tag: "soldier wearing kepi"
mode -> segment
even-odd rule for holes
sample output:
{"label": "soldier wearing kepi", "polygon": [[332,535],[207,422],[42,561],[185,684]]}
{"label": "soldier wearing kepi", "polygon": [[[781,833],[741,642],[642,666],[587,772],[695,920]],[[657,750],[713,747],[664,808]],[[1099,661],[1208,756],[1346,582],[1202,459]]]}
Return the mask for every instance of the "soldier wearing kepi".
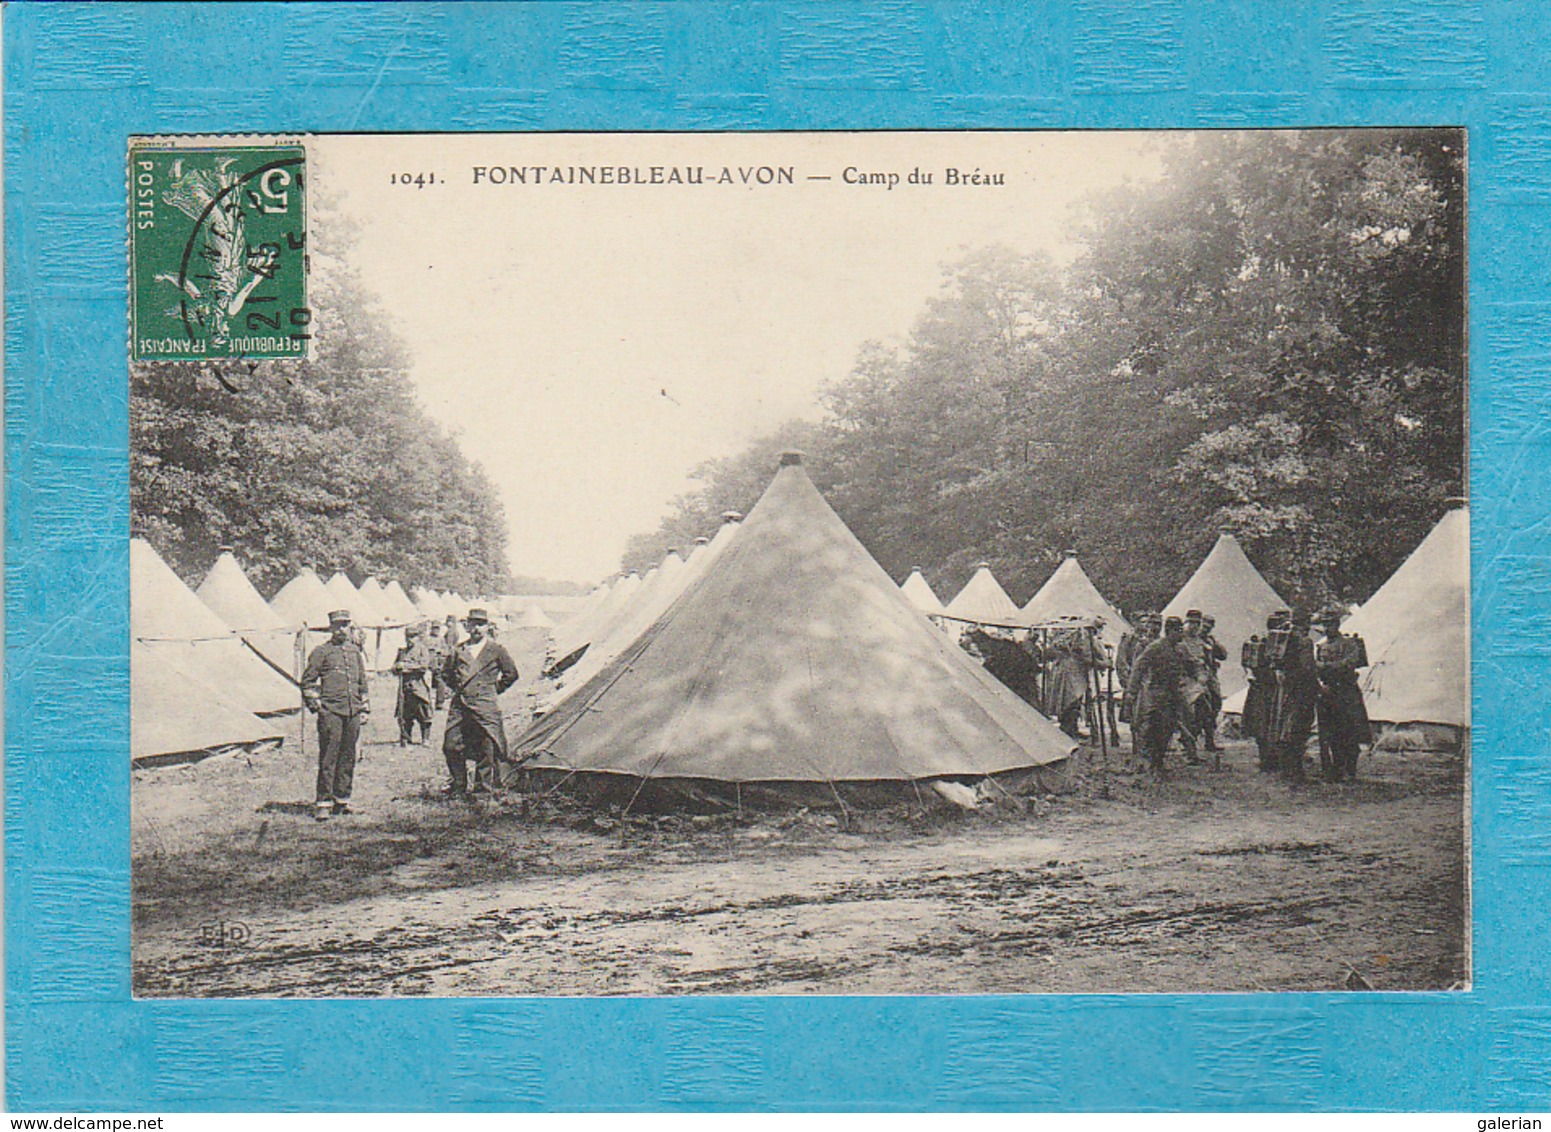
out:
{"label": "soldier wearing kepi", "polygon": [[1368,664],[1364,642],[1360,637],[1343,635],[1339,629],[1344,613],[1338,606],[1322,610],[1318,621],[1325,637],[1315,648],[1316,668],[1320,686],[1317,714],[1322,762],[1327,780],[1335,782],[1356,780],[1358,758],[1361,746],[1371,741],[1371,730],[1356,672]]}
{"label": "soldier wearing kepi", "polygon": [[1281,772],[1291,781],[1304,781],[1304,752],[1314,726],[1320,690],[1313,643],[1308,636],[1311,619],[1307,612],[1301,611],[1292,616],[1290,633],[1277,661],[1281,681],[1280,704],[1274,735],[1279,756],[1278,763]]}
{"label": "soldier wearing kepi", "polygon": [[370,714],[368,678],[363,654],[350,637],[351,615],[346,609],[330,612],[330,640],[311,651],[301,679],[301,691],[307,710],[318,715],[319,766],[316,784],[315,818],[322,822],[332,815],[347,813],[352,792],[358,738]]}
{"label": "soldier wearing kepi", "polygon": [[398,651],[391,670],[398,678],[399,685],[395,713],[399,726],[401,747],[414,743],[414,731],[417,725],[421,732],[420,745],[428,744],[433,718],[433,697],[431,673],[436,661],[428,646],[424,635],[426,627],[423,622],[406,627],[406,645]]}
{"label": "soldier wearing kepi", "polygon": [[[472,794],[498,795],[504,787],[500,764],[507,759],[507,744],[498,696],[517,682],[519,672],[508,651],[489,636],[490,623],[485,609],[472,608],[463,622],[469,637],[450,652],[442,671],[451,691],[443,747],[451,778],[449,791],[454,796]],[[474,762],[475,781],[471,792],[468,782],[468,762]]]}

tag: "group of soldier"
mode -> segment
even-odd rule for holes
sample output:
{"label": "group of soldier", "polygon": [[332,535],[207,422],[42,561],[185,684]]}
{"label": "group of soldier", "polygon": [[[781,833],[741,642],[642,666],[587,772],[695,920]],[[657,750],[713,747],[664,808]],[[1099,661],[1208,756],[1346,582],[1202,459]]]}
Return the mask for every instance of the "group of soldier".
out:
{"label": "group of soldier", "polygon": [[1309,637],[1311,619],[1307,614],[1278,611],[1268,618],[1265,637],[1253,636],[1244,646],[1242,663],[1250,682],[1242,717],[1244,732],[1256,740],[1262,770],[1279,772],[1296,781],[1304,778],[1304,752],[1313,727],[1318,726],[1321,767],[1327,781],[1355,781],[1360,748],[1371,740],[1371,729],[1358,680],[1358,670],[1369,664],[1362,638],[1341,633],[1342,611],[1338,606],[1323,610],[1316,620],[1324,637],[1316,644]]}
{"label": "group of soldier", "polygon": [[[499,697],[518,680],[519,672],[508,651],[495,638],[495,628],[484,609],[472,608],[461,623],[450,617],[446,623],[424,622],[406,627],[406,644],[399,650],[391,670],[397,678],[396,716],[401,746],[415,743],[428,744],[436,710],[447,709],[442,751],[449,773],[447,796],[503,798],[508,750]],[[330,612],[330,639],[310,652],[300,682],[305,709],[316,715],[319,751],[314,814],[319,821],[350,813],[359,736],[370,715],[370,689],[364,637],[346,609]]]}
{"label": "group of soldier", "polygon": [[[1341,634],[1342,609],[1331,606],[1314,618],[1303,612],[1277,611],[1268,618],[1266,636],[1253,635],[1243,647],[1240,660],[1249,683],[1241,719],[1243,733],[1256,742],[1260,769],[1303,782],[1307,744],[1317,724],[1322,775],[1330,782],[1355,781],[1360,748],[1372,738],[1357,673],[1368,662],[1361,638]],[[1215,723],[1223,703],[1218,669],[1228,654],[1212,635],[1213,619],[1193,609],[1183,619],[1143,613],[1138,634],[1122,641],[1116,657],[1126,688],[1121,717],[1131,723],[1135,751],[1154,768],[1161,771],[1170,742],[1178,734],[1187,763],[1200,763],[1197,742],[1215,752]],[[1324,636],[1317,644],[1309,635],[1315,622]]]}
{"label": "group of soldier", "polygon": [[[1081,625],[1041,627],[1022,640],[972,627],[963,642],[1002,681],[1076,739],[1085,712],[1091,729],[1108,728],[1118,744],[1111,694],[1104,689],[1111,670],[1121,690],[1119,720],[1130,725],[1134,758],[1161,773],[1170,747],[1178,739],[1186,764],[1201,765],[1205,754],[1221,755],[1216,730],[1224,700],[1219,672],[1229,653],[1214,635],[1214,617],[1193,608],[1182,618],[1145,611],[1136,618],[1136,628],[1121,637],[1112,657],[1101,640],[1102,620],[1095,618]],[[1255,635],[1243,646],[1240,661],[1250,682],[1242,717],[1242,731],[1257,743],[1260,768],[1300,782],[1305,776],[1305,749],[1317,724],[1322,775],[1329,781],[1355,781],[1360,747],[1371,739],[1357,671],[1368,664],[1362,640],[1341,633],[1342,610],[1332,607],[1313,617],[1281,610],[1269,617],[1265,638]],[[1324,636],[1316,643],[1308,634],[1316,623]]]}

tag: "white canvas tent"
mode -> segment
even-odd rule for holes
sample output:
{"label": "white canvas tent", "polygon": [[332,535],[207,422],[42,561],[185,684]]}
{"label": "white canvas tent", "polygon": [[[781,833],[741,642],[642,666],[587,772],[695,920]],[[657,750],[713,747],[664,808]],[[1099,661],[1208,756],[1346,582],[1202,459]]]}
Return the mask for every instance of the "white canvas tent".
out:
{"label": "white canvas tent", "polygon": [[333,605],[332,609],[349,611],[357,624],[363,624],[363,618],[375,616],[375,610],[369,610],[356,588],[342,571],[338,571],[325,584],[325,589]]}
{"label": "white canvas tent", "polygon": [[1183,617],[1193,608],[1215,617],[1214,635],[1229,654],[1220,669],[1220,680],[1225,701],[1246,687],[1248,680],[1240,663],[1242,645],[1253,635],[1264,635],[1267,617],[1277,610],[1286,608],[1285,602],[1250,562],[1234,536],[1224,533],[1191,577],[1163,610],[1163,615]]}
{"label": "white canvas tent", "polygon": [[268,604],[251,584],[231,551],[223,550],[197,589],[196,595],[270,665],[293,680],[299,677],[296,661],[296,630]]}
{"label": "white canvas tent", "polygon": [[313,570],[305,569],[276,593],[269,603],[271,607],[290,629],[306,628],[315,631],[328,631],[328,616],[335,606],[326,588]]}
{"label": "white canvas tent", "polygon": [[901,587],[901,592],[920,611],[931,616],[940,615],[945,612],[945,608],[923,575],[920,567],[915,567]]}
{"label": "white canvas tent", "polygon": [[417,618],[406,619],[399,613],[375,576],[368,576],[358,589],[359,603],[364,607],[362,613],[357,615],[357,623],[367,630],[368,648],[376,671],[388,671],[406,642],[404,626]]}
{"label": "white canvas tent", "polygon": [[133,640],[130,649],[131,693],[131,761],[145,765],[191,761],[225,751],[239,749],[251,751],[283,742],[282,730],[274,718],[260,718],[203,675],[178,651]]}
{"label": "white canvas tent", "polygon": [[1366,708],[1372,720],[1395,724],[1427,723],[1468,730],[1470,723],[1469,517],[1465,507],[1448,512],[1398,569],[1343,626],[1343,632],[1363,637],[1370,665],[1361,678]]}
{"label": "white canvas tent", "polygon": [[594,637],[582,659],[564,673],[558,686],[542,699],[541,710],[550,710],[568,690],[581,686],[632,642],[663,613],[678,595],[688,569],[675,550],[669,550],[660,564],[647,574],[638,591]]}
{"label": "white canvas tent", "polygon": [[988,563],[981,562],[967,584],[945,607],[944,616],[949,619],[947,627],[953,636],[959,637],[973,624],[1001,626],[1014,626],[1019,624],[1019,609],[992,574]]}
{"label": "white canvas tent", "polygon": [[1112,650],[1117,647],[1122,636],[1132,629],[1117,608],[1107,601],[1092,582],[1074,554],[1069,553],[1051,576],[1020,611],[1020,619],[1023,624],[1033,625],[1074,618],[1085,619],[1102,617],[1105,624],[1098,635]]}
{"label": "white canvas tent", "polygon": [[761,794],[842,800],[842,787],[890,786],[906,790],[1038,773],[1039,768],[1063,762],[1073,743],[925,621],[814,488],[795,457],[788,456],[764,497],[719,556],[644,633],[515,744],[542,771],[635,799],[649,784],[673,795],[692,794],[700,805],[713,795],[728,805]]}
{"label": "white canvas tent", "polygon": [[[222,689],[227,698],[250,713],[277,713],[300,709],[298,688],[263,660],[172,571],[145,539],[133,538],[130,548],[131,637],[166,657],[181,671],[200,673],[205,681]],[[197,710],[197,700],[191,699],[187,710]]]}
{"label": "white canvas tent", "polygon": [[392,580],[383,587],[384,603],[393,615],[406,625],[425,619],[424,614],[414,605],[397,580]]}

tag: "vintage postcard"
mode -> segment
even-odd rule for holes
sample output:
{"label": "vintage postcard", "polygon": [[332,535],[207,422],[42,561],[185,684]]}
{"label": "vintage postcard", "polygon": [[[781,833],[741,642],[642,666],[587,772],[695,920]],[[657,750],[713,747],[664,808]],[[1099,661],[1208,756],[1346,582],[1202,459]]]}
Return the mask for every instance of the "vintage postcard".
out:
{"label": "vintage postcard", "polygon": [[133,987],[150,998],[1457,990],[1469,987],[1469,560],[1465,479],[1465,135],[1460,130],[314,135],[291,140],[134,138],[130,144]]}

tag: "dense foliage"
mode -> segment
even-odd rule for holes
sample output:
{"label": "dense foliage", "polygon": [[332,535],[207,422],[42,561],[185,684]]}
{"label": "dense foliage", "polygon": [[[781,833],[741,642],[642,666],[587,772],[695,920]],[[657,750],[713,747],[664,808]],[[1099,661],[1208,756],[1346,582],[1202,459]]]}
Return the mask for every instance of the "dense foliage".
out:
{"label": "dense foliage", "polygon": [[1063,273],[1041,258],[987,248],[951,265],[904,344],[865,346],[850,375],[829,388],[824,421],[793,425],[737,457],[699,468],[704,491],[681,499],[658,533],[633,541],[626,565],[642,566],[666,547],[709,531],[719,510],[750,508],[774,469],[773,452],[791,443],[804,448],[816,484],[887,570],[898,579],[919,564],[946,599],[986,559],[1016,599],[1027,598],[1069,548],[1077,550],[1097,585],[1125,608],[1158,604],[1172,597],[1223,530],[1234,532],[1272,583],[1292,601],[1364,600],[1424,536],[1452,498],[1464,494],[1464,198],[1462,137],[1455,131],[1207,133],[1169,140],[1161,181],[1124,187],[1085,206],[1082,255]]}
{"label": "dense foliage", "polygon": [[358,583],[368,575],[476,594],[507,591],[505,515],[487,477],[416,401],[405,358],[382,313],[368,303],[360,283],[338,260],[315,252],[312,286],[316,355],[306,362],[204,362],[143,364],[131,368],[131,503],[133,522],[184,579],[197,584],[224,544],[233,546],[252,582],[267,596],[305,566],[324,576],[342,569]]}

